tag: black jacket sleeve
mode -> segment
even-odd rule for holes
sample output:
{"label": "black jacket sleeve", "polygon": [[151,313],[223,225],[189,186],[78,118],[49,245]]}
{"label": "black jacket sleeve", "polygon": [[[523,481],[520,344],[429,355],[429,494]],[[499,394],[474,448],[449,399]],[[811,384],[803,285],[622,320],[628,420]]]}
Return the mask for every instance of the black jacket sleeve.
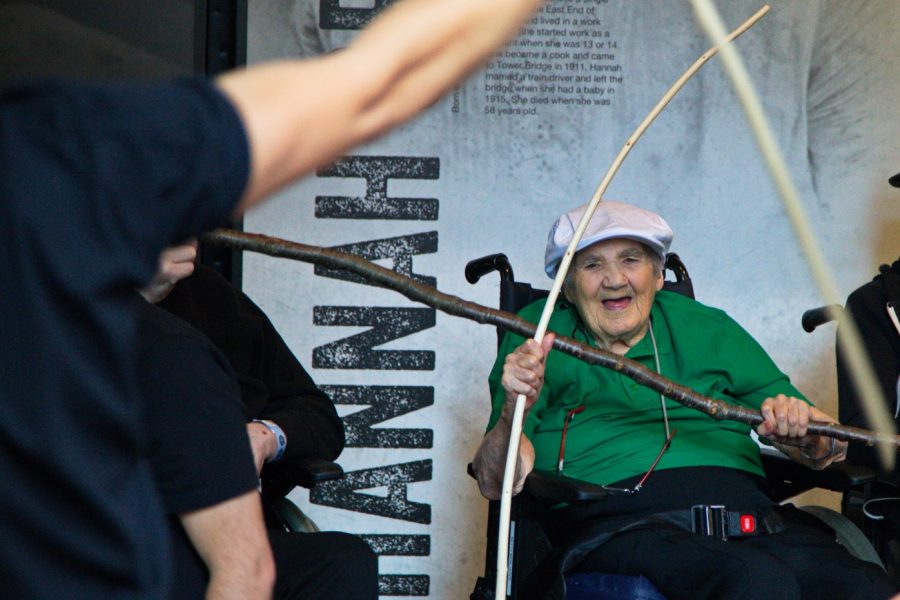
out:
{"label": "black jacket sleeve", "polygon": [[241,314],[255,323],[260,337],[247,376],[239,377],[247,409],[252,411],[251,418],[270,419],[279,425],[287,434],[288,444],[284,459],[313,457],[332,460],[338,456],[344,447],[344,429],[330,398],[319,389],[263,312],[243,292],[237,292],[241,307]]}
{"label": "black jacket sleeve", "polygon": [[283,429],[287,438],[287,447],[282,463],[306,457],[332,460],[340,454],[345,442],[343,425],[330,399],[316,385],[263,312],[248,296],[236,289],[220,275],[210,268],[199,266],[194,275],[182,281],[160,305],[198,328],[224,353],[236,374],[241,388],[241,398],[248,419],[270,419]]}
{"label": "black jacket sleeve", "polygon": [[[900,336],[889,317],[886,309],[888,298],[884,285],[879,277],[856,290],[848,297],[845,308],[850,311],[861,333],[862,340],[890,412],[897,418],[898,391],[897,386],[900,373]],[[842,423],[865,428],[870,427],[863,412],[862,404],[846,363],[843,353],[839,346],[836,353],[839,407],[839,418]],[[877,464],[873,449],[860,444],[851,444],[848,451],[848,460],[873,465]]]}

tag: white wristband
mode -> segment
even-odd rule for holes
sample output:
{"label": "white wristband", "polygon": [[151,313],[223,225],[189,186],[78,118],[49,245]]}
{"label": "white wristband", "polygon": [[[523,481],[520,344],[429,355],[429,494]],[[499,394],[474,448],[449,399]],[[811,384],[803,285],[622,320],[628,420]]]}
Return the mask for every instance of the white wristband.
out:
{"label": "white wristband", "polygon": [[266,460],[267,463],[279,461],[283,457],[286,447],[286,436],[282,429],[277,424],[270,420],[253,419],[253,422],[262,424],[264,426],[275,436],[277,446],[275,455]]}

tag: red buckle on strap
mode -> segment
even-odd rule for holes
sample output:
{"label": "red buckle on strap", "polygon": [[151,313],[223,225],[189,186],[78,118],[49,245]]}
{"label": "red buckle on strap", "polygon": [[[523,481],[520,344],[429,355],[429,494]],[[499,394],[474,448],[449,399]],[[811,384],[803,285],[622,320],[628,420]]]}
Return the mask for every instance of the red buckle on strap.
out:
{"label": "red buckle on strap", "polygon": [[740,517],[740,529],[742,533],[754,533],[756,530],[756,522],[755,517],[751,514],[742,514]]}

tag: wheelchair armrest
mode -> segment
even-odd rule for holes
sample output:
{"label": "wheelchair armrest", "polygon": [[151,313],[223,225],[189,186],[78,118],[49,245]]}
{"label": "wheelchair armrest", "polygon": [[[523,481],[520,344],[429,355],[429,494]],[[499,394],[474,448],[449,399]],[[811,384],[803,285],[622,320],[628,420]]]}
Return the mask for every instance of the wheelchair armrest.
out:
{"label": "wheelchair armrest", "polygon": [[868,466],[850,463],[843,461],[832,465],[820,473],[828,477],[828,480],[836,482],[835,487],[827,488],[834,490],[842,490],[874,481],[878,477],[878,472],[875,468]]}
{"label": "wheelchair armrest", "polygon": [[263,471],[262,483],[264,494],[268,497],[280,497],[289,493],[296,486],[312,489],[317,483],[341,478],[344,473],[340,465],[332,461],[314,458],[295,459],[287,463],[271,465]]}
{"label": "wheelchair armrest", "polygon": [[[565,502],[572,503],[585,502],[606,499],[608,492],[601,486],[556,473],[552,471],[544,471],[535,469],[527,476],[522,493],[519,497],[525,496],[544,501],[549,500],[555,503]],[[471,477],[476,478],[473,463],[468,463],[467,472]]]}
{"label": "wheelchair armrest", "polygon": [[830,321],[838,319],[842,311],[841,305],[837,304],[828,305],[811,309],[804,312],[801,317],[801,324],[803,329],[808,333],[812,333],[817,327]]}
{"label": "wheelchair armrest", "polygon": [[[606,499],[608,492],[600,486],[548,471],[533,470],[526,479],[523,491],[514,497],[510,510],[511,518],[517,520],[538,515],[561,503],[577,504]],[[488,539],[495,539],[497,534],[496,525],[499,513],[500,501],[490,501],[490,511]],[[468,463],[467,472],[472,478],[476,478],[473,463]],[[488,570],[495,559],[488,559]]]}
{"label": "wheelchair armrest", "polygon": [[878,470],[872,467],[844,462],[835,463],[820,472],[797,463],[773,448],[762,447],[762,463],[773,492],[773,500],[780,501],[813,488],[821,488],[841,492],[875,481],[878,475]]}
{"label": "wheelchair armrest", "polygon": [[526,479],[524,487],[525,492],[537,498],[562,502],[575,503],[605,500],[609,493],[601,486],[550,471],[533,470]]}

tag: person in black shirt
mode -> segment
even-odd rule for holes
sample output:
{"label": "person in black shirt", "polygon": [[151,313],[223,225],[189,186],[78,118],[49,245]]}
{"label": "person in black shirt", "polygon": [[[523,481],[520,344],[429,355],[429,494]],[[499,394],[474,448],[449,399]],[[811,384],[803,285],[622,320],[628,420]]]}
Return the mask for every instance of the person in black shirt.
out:
{"label": "person in black shirt", "polygon": [[137,417],[134,342],[137,318],[130,301],[134,289],[147,284],[161,248],[226,222],[293,181],[418,113],[509,40],[542,0],[406,0],[386,10],[347,49],[320,59],[261,65],[223,75],[211,83],[183,81],[144,86],[33,82],[13,84],[0,91],[0,311],[5,316],[0,322],[0,470],[7,483],[0,492],[0,578],[5,596],[36,598],[155,598],[165,596],[170,584],[165,526],[145,455],[145,442]]}
{"label": "person in black shirt", "polygon": [[[203,265],[197,265],[193,275],[178,282],[157,305],[186,321],[203,333],[225,356],[236,374],[252,440],[262,437],[267,438],[266,452],[257,452],[266,463],[264,469],[273,470],[296,459],[311,458],[334,460],[344,448],[344,429],[333,404],[326,394],[320,390],[287,346],[267,317],[250,298],[235,288],[215,270]],[[281,448],[276,442],[276,436],[283,440]],[[184,252],[184,247],[169,249]]]}
{"label": "person in black shirt", "polygon": [[227,222],[246,185],[251,166],[243,126],[231,103],[216,88],[196,81],[144,87],[82,86],[46,83],[9,88],[0,94],[0,305],[4,318],[0,320],[0,470],[6,482],[0,491],[0,578],[3,596],[11,598],[150,598],[163,596],[170,584],[165,526],[145,454],[145,439],[137,415],[133,337],[137,323],[132,303],[134,289],[149,280],[163,245]]}
{"label": "person in black shirt", "polygon": [[257,477],[245,429],[245,421],[237,385],[227,361],[213,345],[189,325],[151,304],[138,300],[140,304],[137,357],[139,387],[143,398],[142,413],[148,439],[150,463],[167,518],[172,541],[175,582],[169,597],[188,600],[204,597],[208,587],[212,596],[218,590],[228,590],[242,598],[266,595],[265,581],[274,566],[262,521],[262,512],[257,489]]}
{"label": "person in black shirt", "polygon": [[[146,406],[154,472],[176,539],[176,587],[179,598],[200,597],[209,567],[211,586],[221,573],[211,567],[222,563],[192,550],[191,544],[198,549],[223,535],[219,522],[209,518],[204,526],[190,528],[191,511],[203,508],[210,515],[239,520],[240,514],[224,503],[245,489],[233,488],[247,469],[235,455],[237,450],[247,454],[249,440],[255,465],[254,480],[263,470],[276,472],[267,477],[279,478],[279,469],[290,471],[291,463],[306,458],[335,459],[344,447],[344,430],[332,401],[319,389],[288,348],[263,312],[246,296],[211,268],[194,264],[196,244],[188,244],[164,250],[155,279],[141,293],[149,302],[142,313],[140,373]],[[278,598],[371,600],[377,597],[377,558],[361,539],[339,532],[292,534],[271,529],[269,536],[278,570],[273,595]],[[232,550],[227,557],[229,571],[239,571],[256,550],[250,542],[245,546],[246,556]],[[231,548],[254,539],[252,529],[245,538],[232,536]],[[232,412],[235,405],[240,406],[237,433]],[[251,521],[257,507],[243,507]],[[202,435],[191,433],[202,428]]]}

